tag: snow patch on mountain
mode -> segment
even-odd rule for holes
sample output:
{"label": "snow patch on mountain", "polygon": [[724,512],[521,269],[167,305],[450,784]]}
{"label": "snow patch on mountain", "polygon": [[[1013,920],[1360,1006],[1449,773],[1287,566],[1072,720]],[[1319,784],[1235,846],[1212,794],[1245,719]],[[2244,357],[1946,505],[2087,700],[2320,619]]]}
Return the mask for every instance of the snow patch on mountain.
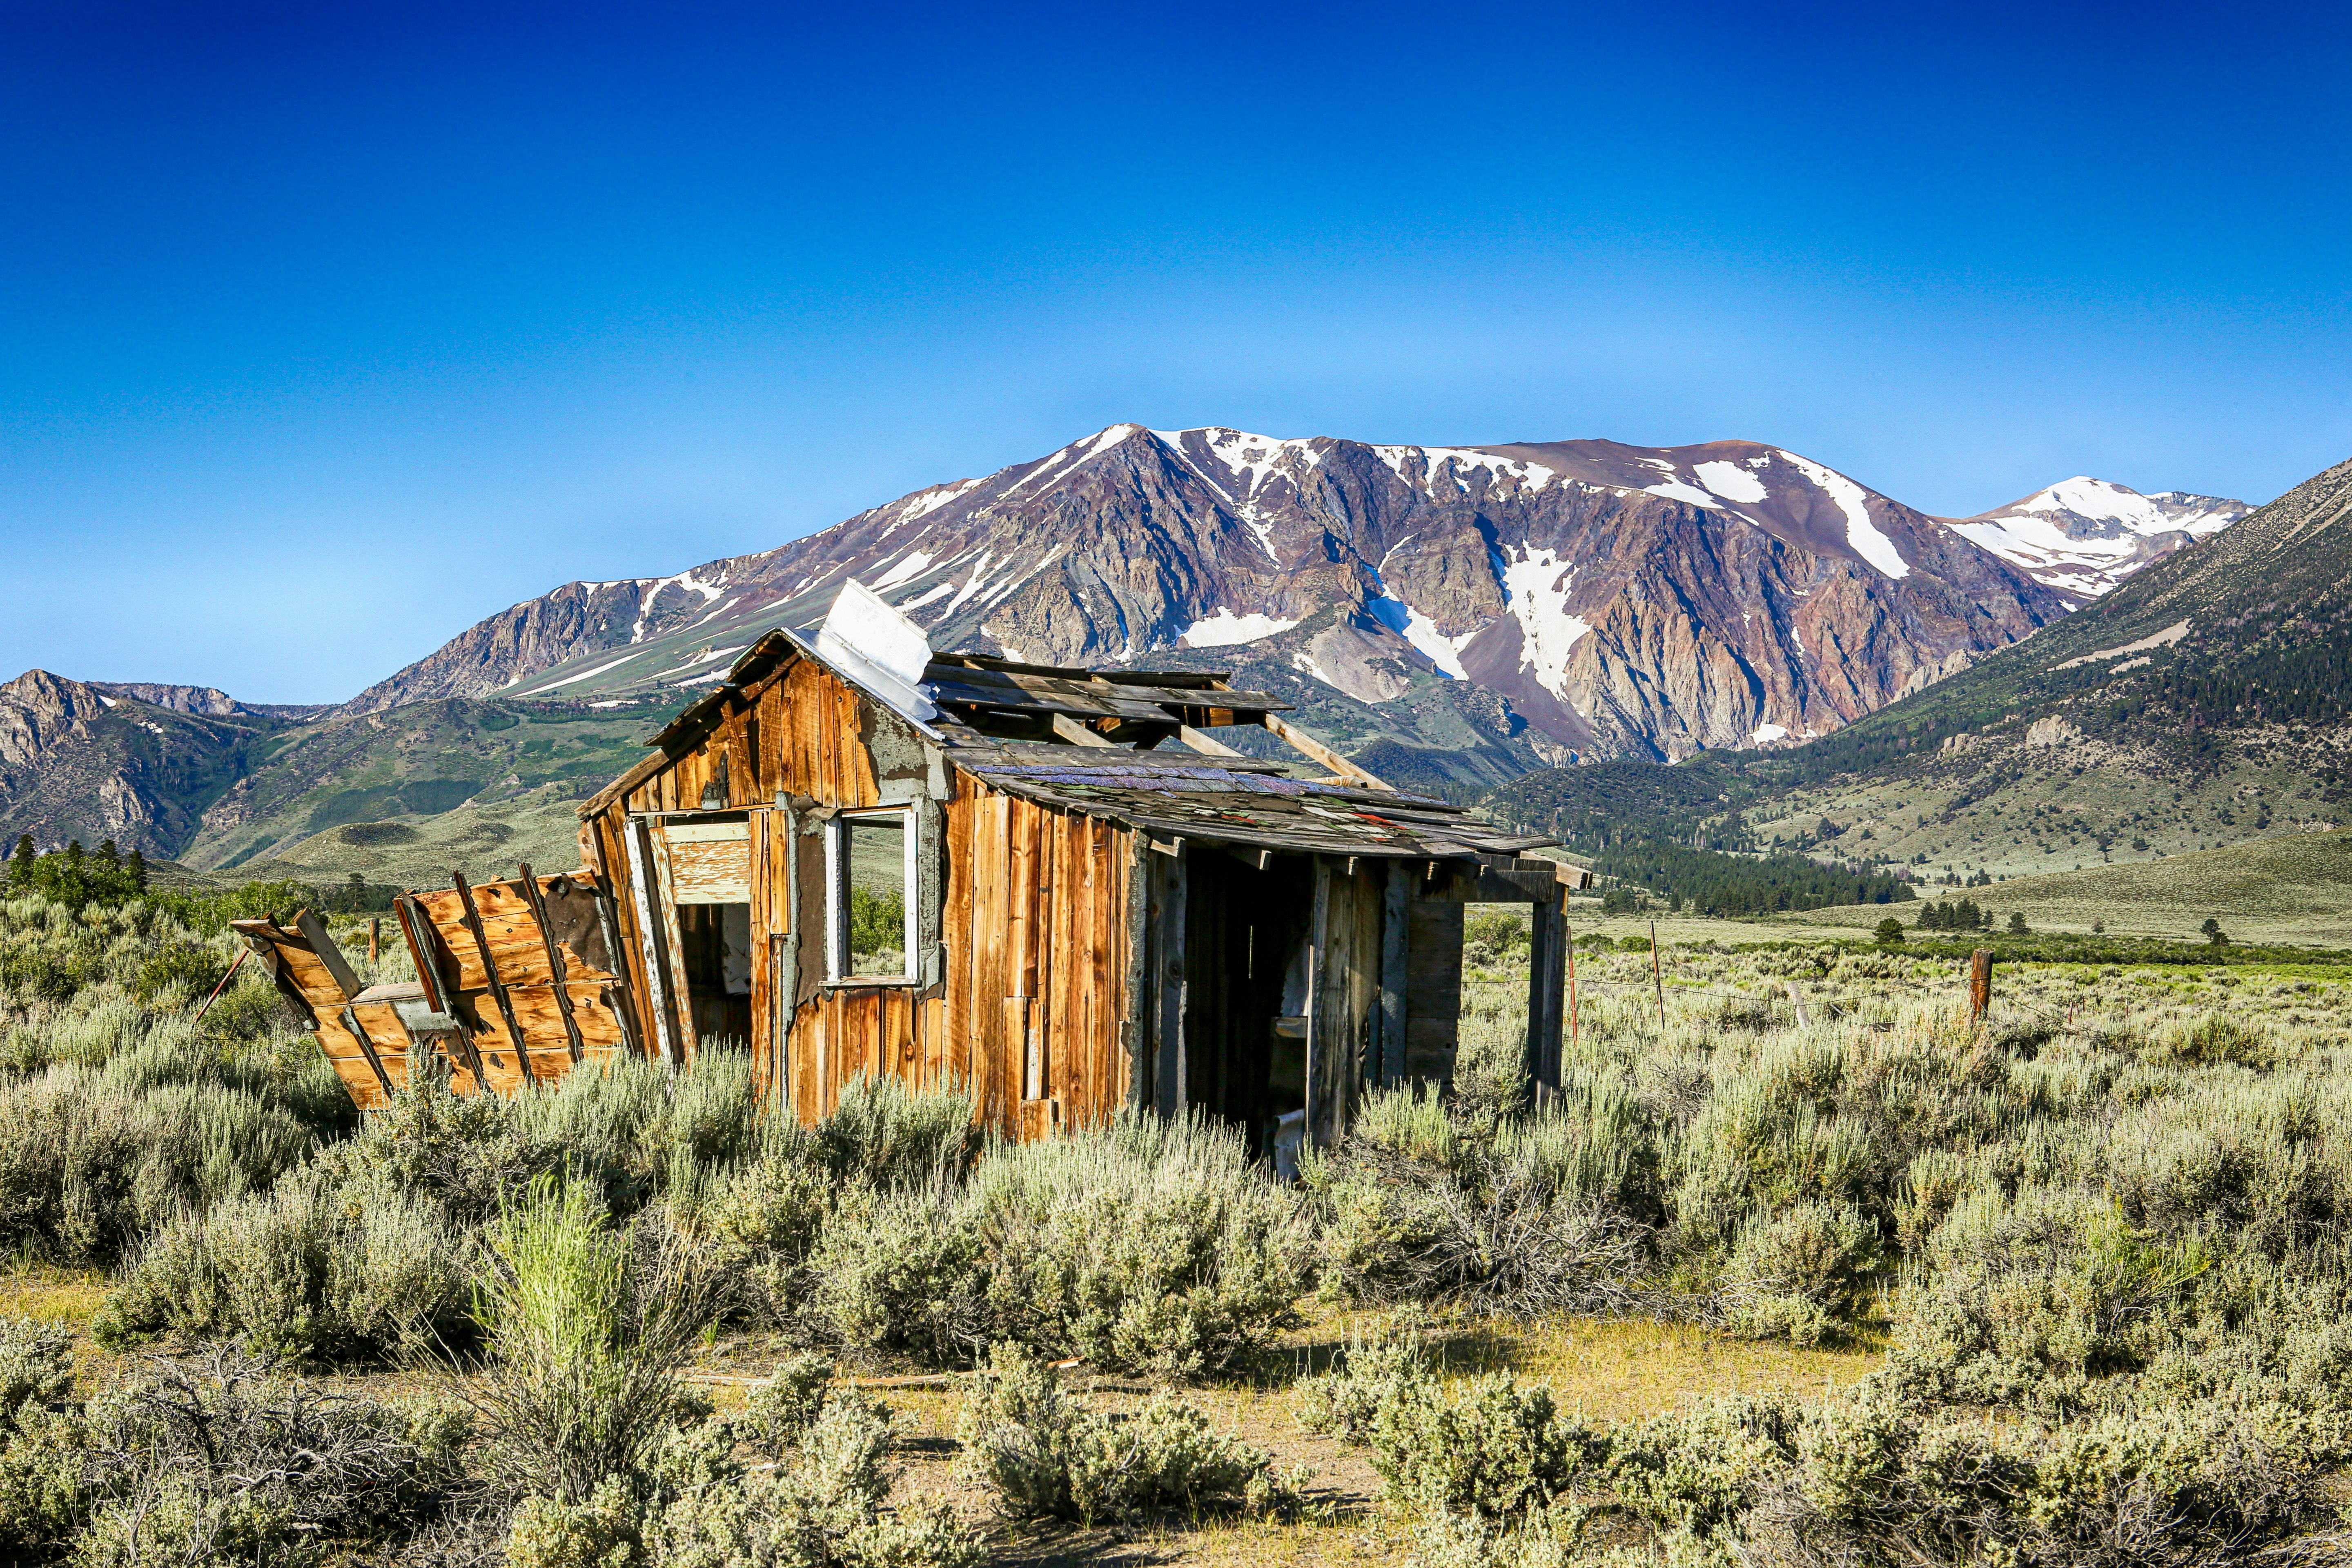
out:
{"label": "snow patch on mountain", "polygon": [[656,599],[666,587],[676,586],[701,595],[705,605],[719,598],[725,590],[726,574],[722,569],[716,583],[705,583],[698,577],[695,571],[690,570],[671,576],[640,580],[643,589],[640,599],[640,612],[632,630],[629,641],[633,644],[643,640]]}
{"label": "snow patch on mountain", "polygon": [[1769,493],[1751,468],[1728,461],[1718,460],[1696,464],[1693,471],[1702,483],[1716,495],[1733,501],[1753,503],[1766,500]]}
{"label": "snow patch on mountain", "polygon": [[1197,620],[1178,635],[1177,646],[1194,648],[1232,646],[1255,642],[1289,629],[1299,624],[1298,619],[1278,619],[1257,612],[1239,616],[1228,608],[1220,607],[1210,616]]}
{"label": "snow patch on mountain", "polygon": [[1476,630],[1450,638],[1437,629],[1435,623],[1399,597],[1384,594],[1368,599],[1368,607],[1374,616],[1433,661],[1448,677],[1461,681],[1468,679],[1460,659],[1461,649],[1476,635]]}
{"label": "snow patch on mountain", "polygon": [[916,549],[910,552],[885,573],[874,580],[870,586],[878,591],[910,581],[932,563],[933,554]]}
{"label": "snow patch on mountain", "polygon": [[1868,510],[1866,494],[1859,485],[1841,474],[1782,450],[1780,454],[1838,505],[1847,520],[1847,542],[1854,552],[1886,576],[1898,580],[1908,575],[1911,568],[1891,539],[1878,530]]}
{"label": "snow patch on mountain", "polygon": [[[1522,635],[1522,668],[1532,671],[1538,686],[1566,700],[1566,669],[1572,647],[1592,627],[1567,609],[1576,567],[1547,547],[1506,546],[1502,580],[1508,612],[1519,622]],[[1517,559],[1509,558],[1516,547]]]}
{"label": "snow patch on mountain", "polygon": [[[1374,445],[1371,449],[1405,484],[1434,486],[1441,468],[1451,467],[1450,476],[1457,493],[1467,494],[1469,487],[1462,477],[1463,470],[1483,468],[1498,479],[1508,478],[1538,492],[1562,478],[1558,471],[1543,465],[1473,449],[1388,445]],[[1416,467],[1421,471],[1418,477],[1411,470]]]}

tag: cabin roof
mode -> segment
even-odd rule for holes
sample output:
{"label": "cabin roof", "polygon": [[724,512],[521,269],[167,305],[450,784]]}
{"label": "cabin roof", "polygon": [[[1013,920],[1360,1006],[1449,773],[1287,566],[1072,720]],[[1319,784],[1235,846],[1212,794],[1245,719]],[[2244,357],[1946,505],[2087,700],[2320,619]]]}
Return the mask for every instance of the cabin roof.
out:
{"label": "cabin roof", "polygon": [[1010,743],[983,735],[964,721],[982,715],[1024,714],[1155,728],[1217,722],[1261,722],[1291,706],[1266,694],[1230,689],[1224,671],[1099,669],[1034,665],[970,653],[934,654],[918,689],[932,711],[911,710],[904,699],[844,668],[790,631],[767,632],[733,664],[722,686],[690,704],[648,742],[659,752],[581,807],[588,816],[701,741],[725,713],[730,700],[797,657],[814,661],[896,711],[941,747],[947,762],[997,789],[1054,807],[1111,819],[1156,835],[1302,852],[1426,858],[1495,857],[1558,842],[1548,837],[1507,834],[1456,805],[1389,789],[1291,777],[1282,763],[1253,757],[1138,748],[1106,740],[1096,744]]}
{"label": "cabin roof", "polygon": [[1287,777],[1270,765],[1234,766],[1237,759],[1160,757],[1152,752],[1041,746],[1024,748],[957,748],[947,752],[949,761],[1002,791],[1065,809],[1114,819],[1159,835],[1289,850],[1367,856],[1444,858],[1507,854],[1556,842],[1549,837],[1507,835],[1459,806],[1427,797]]}

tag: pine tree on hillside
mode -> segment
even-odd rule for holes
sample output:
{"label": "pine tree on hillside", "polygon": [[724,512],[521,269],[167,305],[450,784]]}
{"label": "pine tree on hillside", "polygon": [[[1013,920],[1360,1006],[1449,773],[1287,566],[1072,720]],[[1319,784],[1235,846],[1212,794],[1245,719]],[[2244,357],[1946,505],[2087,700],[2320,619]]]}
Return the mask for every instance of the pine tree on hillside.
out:
{"label": "pine tree on hillside", "polygon": [[137,890],[142,894],[150,889],[150,871],[142,851],[135,847],[130,853],[126,864],[126,868]]}
{"label": "pine tree on hillside", "polygon": [[38,854],[29,833],[21,835],[9,864],[8,879],[11,887],[19,889],[29,886]]}

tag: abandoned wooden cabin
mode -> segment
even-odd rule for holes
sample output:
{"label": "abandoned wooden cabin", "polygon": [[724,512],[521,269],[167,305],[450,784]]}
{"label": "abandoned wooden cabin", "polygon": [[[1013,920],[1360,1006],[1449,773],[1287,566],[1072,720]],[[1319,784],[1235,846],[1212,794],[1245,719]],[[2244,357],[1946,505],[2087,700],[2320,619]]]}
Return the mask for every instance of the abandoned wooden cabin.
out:
{"label": "abandoned wooden cabin", "polygon": [[[772,631],[654,739],[646,759],[580,807],[583,868],[404,896],[395,910],[420,981],[362,991],[319,923],[240,922],[363,1107],[383,1104],[418,1052],[445,1054],[459,1093],[553,1082],[583,1063],[632,1051],[686,1068],[720,1039],[749,1049],[762,1092],[805,1121],[824,1114],[856,1074],[969,1087],[987,1121],[1024,1138],[1132,1109],[1214,1113],[1272,1150],[1279,1130],[1322,1144],[1344,1126],[1362,1086],[1451,1076],[1459,1019],[1464,903],[1501,900],[1533,905],[1528,1079],[1558,1084],[1564,934],[1559,899],[1574,868],[1517,853],[1553,841],[1503,832],[1457,806],[1394,790],[1282,721],[1285,704],[1205,672],[1060,668],[929,649],[919,628],[852,583],[814,641]],[[1210,732],[1260,726],[1308,758],[1316,777],[1226,746]]]}

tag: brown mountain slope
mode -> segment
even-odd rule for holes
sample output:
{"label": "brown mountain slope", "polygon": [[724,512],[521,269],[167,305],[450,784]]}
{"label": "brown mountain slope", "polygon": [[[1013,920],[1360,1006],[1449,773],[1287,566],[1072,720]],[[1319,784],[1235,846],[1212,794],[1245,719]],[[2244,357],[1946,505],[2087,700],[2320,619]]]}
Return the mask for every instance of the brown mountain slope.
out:
{"label": "brown mountain slope", "polygon": [[2024,636],[2064,611],[2058,595],[1942,524],[1799,456],[1748,442],[1653,449],[1591,440],[1454,449],[1262,437],[1220,427],[1169,433],[1118,425],[1034,462],[918,492],[776,550],[648,580],[573,584],[488,619],[347,705],[361,712],[431,696],[588,697],[698,687],[767,626],[813,624],[850,575],[880,588],[945,646],[978,647],[1054,663],[1113,663],[1147,657],[1296,671],[1339,726],[1436,752],[1462,750],[1421,723],[1424,709],[1465,724],[1499,771],[1591,755],[1676,758],[1711,748],[1824,733]]}

